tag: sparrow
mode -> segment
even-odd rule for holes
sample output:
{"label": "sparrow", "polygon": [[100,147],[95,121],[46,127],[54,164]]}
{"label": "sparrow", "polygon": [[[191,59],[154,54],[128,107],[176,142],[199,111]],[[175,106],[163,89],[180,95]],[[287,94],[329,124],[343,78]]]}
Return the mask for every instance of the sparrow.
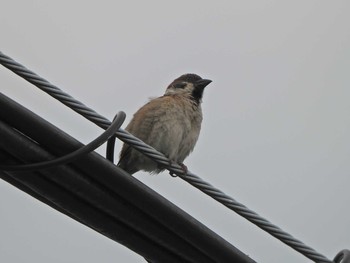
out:
{"label": "sparrow", "polygon": [[[183,167],[185,174],[188,168],[183,164],[184,159],[192,152],[199,136],[202,120],[202,112],[201,105],[204,88],[213,81],[207,79],[203,79],[199,76],[195,74],[184,74],[177,78],[169,84],[163,96],[151,100],[137,111],[128,125],[125,130],[162,153],[169,159],[171,163],[177,163]],[[164,170],[164,166],[160,165],[127,144],[124,144],[121,150],[119,161],[117,165],[128,173],[133,174],[141,170],[148,172],[152,174],[157,174]]]}

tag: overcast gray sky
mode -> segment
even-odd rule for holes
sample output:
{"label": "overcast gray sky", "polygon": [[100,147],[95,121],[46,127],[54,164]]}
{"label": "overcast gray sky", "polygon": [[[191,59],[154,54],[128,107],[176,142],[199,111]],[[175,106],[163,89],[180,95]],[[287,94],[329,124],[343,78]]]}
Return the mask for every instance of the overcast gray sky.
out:
{"label": "overcast gray sky", "polygon": [[[331,259],[343,248],[350,248],[349,176],[350,168],[350,102],[350,30],[349,1],[296,0],[292,1],[96,1],[2,1],[0,13],[1,50],[98,112],[111,119],[118,110],[125,110],[129,121],[133,113],[151,97],[162,95],[167,85],[180,74],[191,72],[214,81],[205,91],[203,104],[204,118],[201,134],[195,150],[185,162],[190,170]],[[144,262],[141,257],[122,246],[46,206],[0,180],[0,261],[13,263],[28,262],[92,262]],[[135,176],[259,262],[310,262],[307,259],[179,179],[175,179],[164,173],[154,177],[140,171]],[[0,90],[86,144],[100,134],[101,130],[4,68],[0,67]]]}

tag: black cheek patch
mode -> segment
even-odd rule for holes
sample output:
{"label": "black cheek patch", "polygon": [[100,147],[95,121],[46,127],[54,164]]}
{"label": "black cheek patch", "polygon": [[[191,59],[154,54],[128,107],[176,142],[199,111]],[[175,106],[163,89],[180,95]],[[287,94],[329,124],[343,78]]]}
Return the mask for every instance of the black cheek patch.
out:
{"label": "black cheek patch", "polygon": [[203,96],[204,88],[197,88],[199,87],[195,88],[194,89],[192,92],[191,96],[194,101],[198,104],[200,103]]}

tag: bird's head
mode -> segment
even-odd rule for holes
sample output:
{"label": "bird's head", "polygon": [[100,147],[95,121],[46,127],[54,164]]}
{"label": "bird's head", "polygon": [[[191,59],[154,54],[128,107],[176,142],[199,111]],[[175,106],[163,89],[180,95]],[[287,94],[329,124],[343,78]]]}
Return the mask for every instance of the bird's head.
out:
{"label": "bird's head", "polygon": [[208,79],[203,79],[199,76],[195,74],[186,74],[182,75],[176,79],[168,86],[166,90],[165,95],[180,95],[188,97],[192,99],[197,103],[200,103],[202,98],[204,89],[207,85],[211,83],[212,81]]}

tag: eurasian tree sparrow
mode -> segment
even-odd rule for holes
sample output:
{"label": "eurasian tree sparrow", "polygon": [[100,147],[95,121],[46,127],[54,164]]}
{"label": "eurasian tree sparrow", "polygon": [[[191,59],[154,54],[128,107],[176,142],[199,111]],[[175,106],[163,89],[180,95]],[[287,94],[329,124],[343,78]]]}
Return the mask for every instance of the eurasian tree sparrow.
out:
{"label": "eurasian tree sparrow", "polygon": [[[183,164],[184,159],[192,152],[197,141],[200,131],[202,119],[201,101],[204,89],[212,80],[204,79],[195,74],[185,74],[174,80],[168,87],[164,95],[151,100],[137,111],[126,128],[126,130],[168,157],[170,161],[180,164],[186,172],[188,170]],[[149,158],[128,145],[124,144],[120,153],[120,158],[118,166],[131,174],[141,170],[153,173],[158,173],[165,169]]]}

